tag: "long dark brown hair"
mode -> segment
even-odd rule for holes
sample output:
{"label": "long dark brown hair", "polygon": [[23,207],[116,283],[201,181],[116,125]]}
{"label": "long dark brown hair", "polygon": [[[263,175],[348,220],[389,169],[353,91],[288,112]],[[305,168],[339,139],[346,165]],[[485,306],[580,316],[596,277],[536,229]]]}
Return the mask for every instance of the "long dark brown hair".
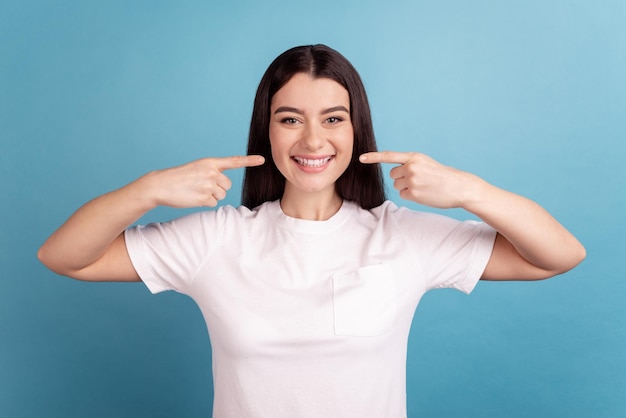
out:
{"label": "long dark brown hair", "polygon": [[285,186],[285,179],[276,166],[272,158],[269,136],[269,129],[271,101],[275,93],[282,87],[297,73],[305,73],[317,78],[329,78],[339,83],[348,91],[350,99],[350,111],[354,135],[354,142],[352,158],[348,168],[337,180],[335,186],[340,197],[346,200],[353,201],[365,209],[371,209],[384,203],[385,196],[382,172],[380,164],[361,164],[357,158],[363,153],[377,150],[367,95],[359,74],[349,61],[338,52],[324,45],[311,45],[292,48],[278,56],[270,65],[261,79],[255,98],[250,127],[247,154],[264,155],[266,162],[262,166],[246,168],[243,183],[242,204],[251,209],[265,202],[282,198]]}

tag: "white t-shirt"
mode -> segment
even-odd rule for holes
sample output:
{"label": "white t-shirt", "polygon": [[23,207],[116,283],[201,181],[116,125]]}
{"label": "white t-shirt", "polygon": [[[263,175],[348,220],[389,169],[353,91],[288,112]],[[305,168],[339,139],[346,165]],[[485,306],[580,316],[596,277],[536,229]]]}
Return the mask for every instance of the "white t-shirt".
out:
{"label": "white t-shirt", "polygon": [[406,416],[406,359],[408,335],[415,308],[424,292],[434,288],[451,287],[469,293],[478,281],[491,254],[496,231],[484,224],[472,221],[462,222],[438,215],[399,208],[389,201],[372,210],[364,210],[351,202],[345,202],[337,214],[327,221],[312,221],[290,218],[283,213],[277,200],[263,204],[255,210],[226,206],[214,211],[199,212],[168,222],[132,228],[126,231],[126,241],[131,260],[139,275],[153,293],[171,289],[189,295],[198,304],[207,324],[213,351],[214,397],[214,417],[320,418],[339,417],[393,418]]}

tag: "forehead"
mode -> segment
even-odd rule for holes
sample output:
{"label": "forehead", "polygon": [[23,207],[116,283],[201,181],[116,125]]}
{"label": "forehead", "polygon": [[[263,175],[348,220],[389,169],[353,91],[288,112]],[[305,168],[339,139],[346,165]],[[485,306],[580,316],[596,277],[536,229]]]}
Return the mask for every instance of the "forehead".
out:
{"label": "forehead", "polygon": [[308,107],[326,107],[342,105],[348,108],[350,100],[348,91],[339,83],[329,78],[315,78],[308,74],[302,73],[297,73],[282,87],[276,92],[272,98],[272,107],[287,105],[303,108]]}

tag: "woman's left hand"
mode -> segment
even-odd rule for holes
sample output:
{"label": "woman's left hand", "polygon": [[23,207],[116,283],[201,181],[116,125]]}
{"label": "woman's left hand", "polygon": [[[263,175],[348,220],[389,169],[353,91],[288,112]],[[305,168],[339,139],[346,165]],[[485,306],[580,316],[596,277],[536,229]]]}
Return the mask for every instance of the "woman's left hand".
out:
{"label": "woman's left hand", "polygon": [[492,227],[498,232],[490,260],[483,273],[482,279],[499,280],[528,280],[541,279],[565,272],[580,263],[585,257],[585,249],[575,237],[538,204],[526,198],[496,187],[474,175],[441,164],[426,155],[417,153],[386,152],[367,152],[359,157],[362,163],[382,163],[401,164],[390,171],[395,189],[399,190],[402,198],[432,207],[443,208],[460,207],[477,216]]}
{"label": "woman's left hand", "polygon": [[390,170],[390,175],[394,182],[394,188],[400,192],[400,197],[427,206],[439,208],[451,208],[462,207],[464,201],[470,197],[471,185],[479,181],[478,177],[442,164],[424,154],[412,152],[405,153],[401,152],[383,151],[385,152],[370,152],[360,155],[360,161],[365,164],[382,163],[401,164]]}

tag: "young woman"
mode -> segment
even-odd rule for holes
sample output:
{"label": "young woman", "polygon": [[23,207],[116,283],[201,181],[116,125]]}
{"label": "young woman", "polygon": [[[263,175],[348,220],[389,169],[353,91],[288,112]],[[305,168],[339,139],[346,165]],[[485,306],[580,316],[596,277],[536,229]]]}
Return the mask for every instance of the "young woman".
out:
{"label": "young woman", "polygon": [[[283,53],[270,65],[259,85],[254,104],[247,156],[202,159],[182,166],[151,172],[116,191],[100,196],[82,207],[46,241],[39,252],[40,261],[59,274],[87,281],[144,281],[152,292],[173,290],[190,295],[198,304],[206,320],[212,346],[216,417],[406,417],[405,375],[407,340],[413,313],[422,295],[432,288],[451,287],[469,293],[479,280],[531,280],[547,278],[571,269],[585,258],[584,247],[546,211],[530,200],[498,188],[469,173],[447,167],[420,153],[377,152],[366,94],[355,68],[339,53],[323,45],[297,47]],[[203,211],[165,223],[129,228],[143,214],[160,205],[175,207],[216,206],[232,186],[226,171],[246,166],[242,206]],[[385,200],[380,162],[398,164],[390,173],[401,198],[438,208],[462,207],[485,222],[460,222],[443,216],[407,210]]]}

